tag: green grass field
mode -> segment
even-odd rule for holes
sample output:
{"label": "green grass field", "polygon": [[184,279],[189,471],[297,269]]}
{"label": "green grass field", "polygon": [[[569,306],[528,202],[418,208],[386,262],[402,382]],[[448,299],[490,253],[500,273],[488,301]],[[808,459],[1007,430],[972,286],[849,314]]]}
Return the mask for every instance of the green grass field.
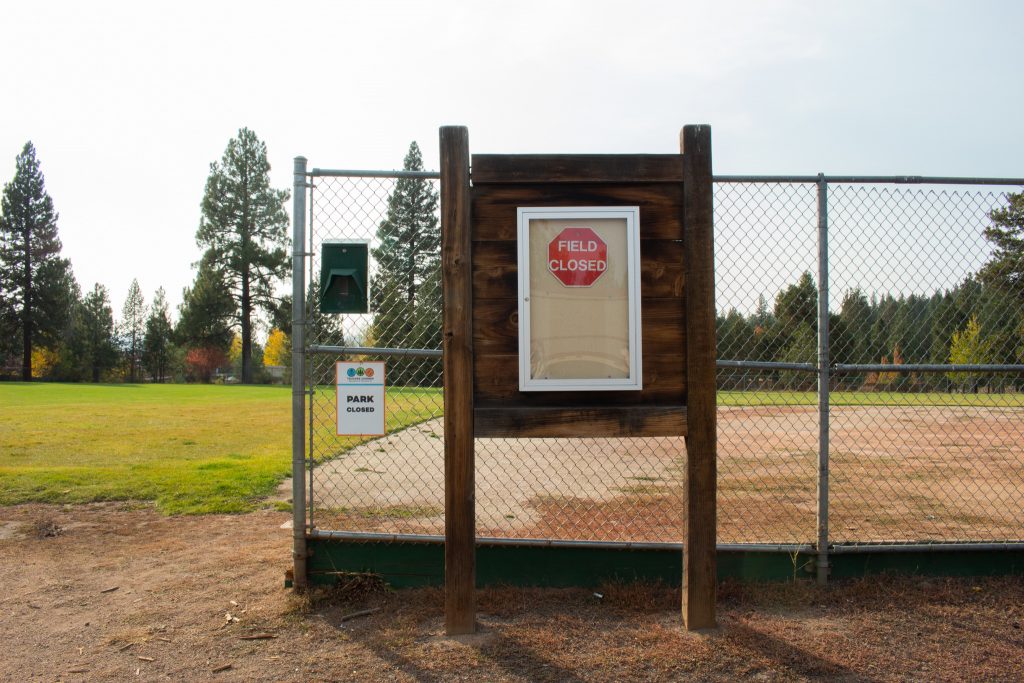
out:
{"label": "green grass field", "polygon": [[[256,508],[290,472],[290,388],[195,385],[91,385],[0,383],[0,506],[28,502],[77,503],[114,500],[152,501],[165,513],[241,512]],[[834,392],[831,405],[1021,407],[1023,396],[1016,394],[913,394]],[[392,432],[441,414],[441,390],[395,388],[388,391],[388,432]],[[818,400],[813,392],[748,392],[720,391],[720,406],[814,406]],[[331,442],[324,457],[334,457],[366,439],[333,436],[332,417],[320,416],[316,427],[318,443]]]}
{"label": "green grass field", "polygon": [[[0,384],[0,506],[28,502],[76,503],[117,500],[153,501],[165,513],[243,512],[256,508],[291,471],[291,387],[183,385]],[[388,391],[389,432],[440,414],[441,390],[400,388]],[[335,455],[365,440],[358,437],[335,438]]]}

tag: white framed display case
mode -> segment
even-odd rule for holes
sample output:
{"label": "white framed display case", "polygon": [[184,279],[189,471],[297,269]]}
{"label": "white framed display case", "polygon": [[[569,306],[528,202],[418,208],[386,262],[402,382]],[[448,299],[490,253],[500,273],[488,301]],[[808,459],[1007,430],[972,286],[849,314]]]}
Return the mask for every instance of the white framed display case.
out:
{"label": "white framed display case", "polygon": [[523,391],[621,391],[642,389],[641,338],[639,207],[633,206],[585,207],[519,207],[517,211],[519,326],[519,389]]}

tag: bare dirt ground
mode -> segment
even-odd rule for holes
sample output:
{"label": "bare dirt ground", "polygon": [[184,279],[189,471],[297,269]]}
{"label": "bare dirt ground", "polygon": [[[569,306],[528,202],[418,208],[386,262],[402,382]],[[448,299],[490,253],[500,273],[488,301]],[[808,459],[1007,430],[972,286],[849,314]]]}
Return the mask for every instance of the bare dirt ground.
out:
{"label": "bare dirt ground", "polygon": [[283,572],[289,564],[290,536],[281,526],[289,515],[273,511],[234,516],[164,517],[149,508],[120,503],[70,507],[31,505],[0,509],[0,680],[9,681],[221,681],[576,681],[665,680],[1016,681],[1024,679],[1024,579],[951,580],[889,577],[835,583],[824,589],[808,583],[775,585],[724,585],[720,591],[720,627],[711,633],[691,634],[680,629],[677,589],[655,586],[604,586],[599,599],[591,590],[490,589],[478,594],[480,634],[456,639],[443,637],[441,590],[386,591],[368,580],[352,580],[345,589],[300,598],[282,587]]}
{"label": "bare dirt ground", "polygon": [[[845,406],[833,408],[830,456],[830,522],[834,541],[1011,540],[1024,538],[1024,409],[935,406]],[[641,541],[678,541],[680,537],[685,451],[682,438],[477,440],[477,513],[479,535]],[[720,407],[719,412],[719,542],[808,543],[816,538],[815,516],[818,421],[816,407]],[[443,436],[441,420],[434,420],[368,443],[317,467],[314,473],[314,517],[320,528],[373,530],[396,533],[443,534]]]}

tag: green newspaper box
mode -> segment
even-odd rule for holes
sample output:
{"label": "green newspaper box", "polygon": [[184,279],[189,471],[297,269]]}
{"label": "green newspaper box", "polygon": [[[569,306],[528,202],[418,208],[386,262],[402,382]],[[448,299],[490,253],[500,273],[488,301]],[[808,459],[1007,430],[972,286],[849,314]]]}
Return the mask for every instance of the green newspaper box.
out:
{"label": "green newspaper box", "polygon": [[368,313],[368,242],[358,242],[325,241],[322,246],[319,294],[320,295],[319,310],[323,313]]}

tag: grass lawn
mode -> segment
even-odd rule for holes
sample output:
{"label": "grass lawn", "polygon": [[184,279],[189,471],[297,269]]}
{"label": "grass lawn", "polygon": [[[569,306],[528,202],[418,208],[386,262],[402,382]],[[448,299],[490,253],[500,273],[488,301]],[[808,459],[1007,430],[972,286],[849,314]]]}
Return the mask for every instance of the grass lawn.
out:
{"label": "grass lawn", "polygon": [[[152,500],[164,513],[244,512],[255,508],[291,472],[291,387],[188,385],[117,385],[0,383],[0,505],[34,502],[75,503],[109,500]],[[388,391],[389,432],[440,414],[441,390],[395,388]],[[366,440],[358,437],[337,438],[337,453]]]}

